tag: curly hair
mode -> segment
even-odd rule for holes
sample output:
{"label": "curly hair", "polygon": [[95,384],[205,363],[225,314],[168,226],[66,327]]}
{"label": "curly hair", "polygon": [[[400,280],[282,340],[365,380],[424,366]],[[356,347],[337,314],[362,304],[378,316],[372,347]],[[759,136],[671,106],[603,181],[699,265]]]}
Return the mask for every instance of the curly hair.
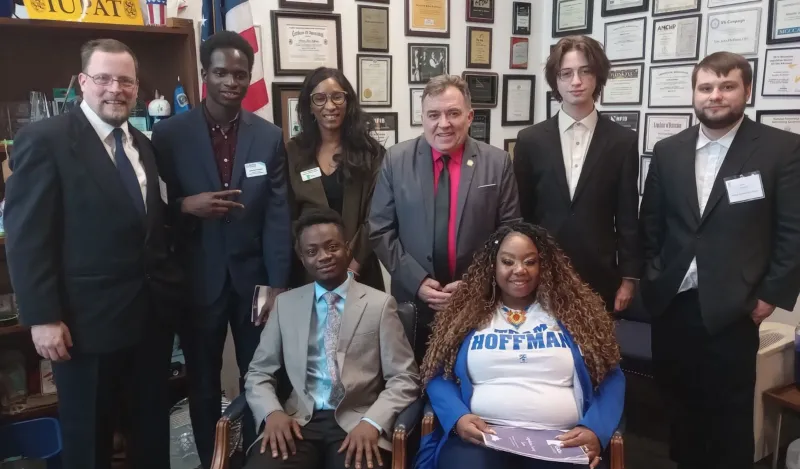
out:
{"label": "curly hair", "polygon": [[595,387],[620,362],[620,355],[612,319],[605,309],[603,300],[582,281],[572,267],[568,258],[544,228],[523,222],[516,222],[499,228],[475,255],[472,263],[462,278],[463,282],[453,294],[445,310],[436,314],[433,324],[427,352],[421,367],[422,378],[426,384],[439,373],[443,371],[445,379],[452,379],[456,356],[465,337],[474,329],[486,326],[493,316],[497,308],[500,294],[495,282],[496,260],[500,246],[509,234],[518,233],[526,236],[534,242],[539,253],[540,265],[540,276],[535,298],[545,310],[564,325],[582,351],[589,374]]}

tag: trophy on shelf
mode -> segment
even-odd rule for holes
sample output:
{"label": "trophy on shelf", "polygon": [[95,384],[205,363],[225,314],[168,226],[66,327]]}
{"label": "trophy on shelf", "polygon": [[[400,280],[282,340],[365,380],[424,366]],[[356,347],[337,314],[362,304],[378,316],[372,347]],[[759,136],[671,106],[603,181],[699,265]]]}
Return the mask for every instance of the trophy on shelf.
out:
{"label": "trophy on shelf", "polygon": [[171,108],[169,102],[165,99],[163,95],[159,94],[158,90],[155,90],[154,97],[148,105],[148,112],[153,120],[153,125],[161,120],[170,116],[171,114]]}

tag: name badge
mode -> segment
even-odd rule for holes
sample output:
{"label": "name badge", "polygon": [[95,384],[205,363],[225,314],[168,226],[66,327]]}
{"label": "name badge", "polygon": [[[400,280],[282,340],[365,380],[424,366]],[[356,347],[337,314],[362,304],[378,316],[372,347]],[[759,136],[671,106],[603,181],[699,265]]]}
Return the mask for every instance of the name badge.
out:
{"label": "name badge", "polygon": [[321,177],[322,173],[319,167],[303,171],[300,173],[301,177],[301,180],[304,182],[313,179]]}
{"label": "name badge", "polygon": [[745,174],[724,179],[730,204],[735,204],[765,198],[760,172],[756,171],[751,173]]}
{"label": "name badge", "polygon": [[250,178],[258,176],[263,176],[267,175],[267,170],[265,162],[255,162],[253,163],[249,163],[245,164],[246,177]]}

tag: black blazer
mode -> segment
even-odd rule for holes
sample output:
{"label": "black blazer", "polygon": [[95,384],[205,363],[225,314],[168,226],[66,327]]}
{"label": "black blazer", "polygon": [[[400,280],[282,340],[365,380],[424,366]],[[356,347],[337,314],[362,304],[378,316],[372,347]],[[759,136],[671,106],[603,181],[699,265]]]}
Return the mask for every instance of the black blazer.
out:
{"label": "black blazer", "polygon": [[[706,327],[713,333],[752,312],[758,299],[791,311],[800,291],[800,136],[754,122],[745,117],[720,168],[704,212],[700,214],[695,178],[695,156],[699,125],[656,143],[648,174],[641,209],[641,226],[643,231],[646,269],[640,285],[645,305],[653,316],[662,314],[678,290],[693,258],[697,257],[700,306]],[[728,200],[724,179],[754,172],[760,172],[765,198],[731,205]]]}
{"label": "black blazer", "polygon": [[130,126],[147,175],[146,218],[140,215],[122,184],[117,170],[94,129],[79,108],[71,112],[26,126],[16,135],[10,165],[13,173],[7,181],[5,219],[7,260],[22,323],[29,326],[62,321],[69,327],[76,350],[87,352],[108,352],[132,345],[141,339],[149,328],[170,325],[180,308],[182,276],[172,255],[166,227],[166,205],[162,202],[154,155],[149,139]]}
{"label": "black blazer", "polygon": [[608,309],[613,309],[615,296],[622,277],[639,278],[642,266],[641,245],[638,230],[638,163],[637,140],[635,133],[605,118],[599,118],[571,201],[562,151],[557,115],[545,121],[520,131],[515,149],[514,170],[519,188],[521,213],[525,221],[542,226],[550,232],[569,257],[581,278],[603,297]]}

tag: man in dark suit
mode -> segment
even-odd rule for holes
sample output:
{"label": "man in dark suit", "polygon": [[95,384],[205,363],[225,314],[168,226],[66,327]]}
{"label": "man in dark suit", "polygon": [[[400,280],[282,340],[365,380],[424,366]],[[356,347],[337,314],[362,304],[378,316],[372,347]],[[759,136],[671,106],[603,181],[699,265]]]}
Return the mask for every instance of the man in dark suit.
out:
{"label": "man in dark suit", "polygon": [[376,183],[369,218],[371,243],[379,259],[391,274],[391,291],[398,302],[416,301],[420,307],[420,318],[415,347],[416,359],[421,362],[430,333],[429,324],[435,312],[443,309],[472,260],[474,253],[501,224],[519,219],[518,195],[511,162],[508,153],[468,137],[468,130],[473,117],[470,94],[465,81],[455,75],[441,75],[430,80],[423,92],[422,103],[424,135],[393,146],[388,150]]}
{"label": "man in dark suit", "polygon": [[637,137],[635,133],[607,119],[600,118],[594,106],[608,78],[610,65],[599,42],[586,36],[570,36],[560,40],[551,52],[545,67],[545,75],[554,97],[562,103],[560,112],[550,119],[520,131],[514,157],[514,171],[520,191],[520,205],[523,219],[548,229],[568,255],[581,278],[603,297],[608,310],[621,311],[626,309],[632,298],[642,265],[641,247],[638,229],[638,164]]}
{"label": "man in dark suit", "polygon": [[[209,469],[213,455],[215,425],[221,414],[221,378],[222,358],[229,322],[234,341],[241,385],[259,341],[260,333],[275,296],[289,285],[291,246],[290,208],[287,202],[284,143],[281,129],[241,108],[250,82],[254,53],[245,39],[233,32],[223,30],[201,44],[200,54],[207,99],[196,109],[161,122],[155,127],[152,139],[169,192],[170,204],[181,220],[181,257],[189,273],[193,306],[182,335],[186,354],[191,416],[196,443],[202,464]],[[270,287],[264,307],[252,315],[255,288],[260,285]],[[245,443],[256,439],[252,418],[245,418]]]}
{"label": "man in dark suit", "polygon": [[[82,70],[78,79],[84,98],[78,110],[26,126],[17,134],[10,164],[13,172],[7,183],[5,215],[6,245],[9,268],[23,324],[30,326],[34,347],[43,358],[52,360],[59,401],[59,416],[63,440],[63,464],[65,469],[110,468],[115,410],[121,407],[130,414],[131,438],[127,454],[133,468],[169,468],[168,382],[172,340],[172,316],[180,307],[181,274],[171,254],[165,226],[168,212],[160,193],[160,183],[152,147],[147,138],[126,122],[138,94],[137,61],[129,48],[116,40],[91,40],[81,48]],[[127,402],[120,400],[121,391],[128,391]]]}
{"label": "man in dark suit", "polygon": [[644,303],[652,316],[652,351],[656,380],[674,401],[671,455],[681,469],[751,469],[754,455],[753,405],[760,323],[778,306],[792,311],[800,291],[800,136],[753,122],[743,115],[752,84],[752,71],[745,57],[721,51],[705,58],[695,67],[692,78],[695,113],[701,124],[656,143],[647,178],[641,210],[646,267],[641,286]]}

